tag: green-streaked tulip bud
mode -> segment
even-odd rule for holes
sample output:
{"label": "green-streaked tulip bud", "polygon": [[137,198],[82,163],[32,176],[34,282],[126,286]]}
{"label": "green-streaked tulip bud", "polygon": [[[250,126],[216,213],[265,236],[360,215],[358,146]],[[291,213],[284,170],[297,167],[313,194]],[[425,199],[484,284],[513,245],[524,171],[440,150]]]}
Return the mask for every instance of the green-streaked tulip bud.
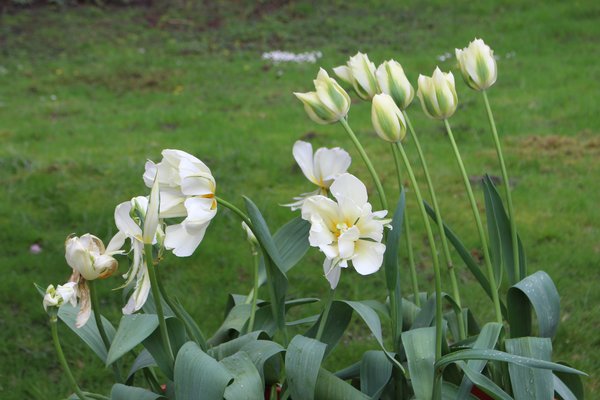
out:
{"label": "green-streaked tulip bud", "polygon": [[328,124],[336,122],[345,117],[348,113],[351,102],[350,97],[342,87],[321,68],[314,82],[316,91],[304,93],[293,93],[297,98],[303,102],[305,110],[310,118],[314,121],[320,124]]}
{"label": "green-streaked tulip bud", "polygon": [[389,142],[398,142],[403,140],[406,135],[406,124],[402,112],[395,103],[392,97],[386,94],[378,94],[373,97],[371,113],[373,127],[380,138]]}
{"label": "green-streaked tulip bud", "polygon": [[492,86],[495,82],[497,78],[497,67],[493,52],[490,47],[486,45],[482,39],[476,39],[469,43],[469,46],[461,50],[455,48],[456,57],[459,63],[460,69],[463,77],[468,86],[476,90],[484,90]]}
{"label": "green-streaked tulip bud", "polygon": [[452,72],[444,73],[437,66],[431,78],[421,75],[418,77],[418,86],[417,95],[420,99],[423,110],[430,117],[436,119],[446,119],[453,115],[456,110],[458,101],[455,86],[454,78]]}
{"label": "green-streaked tulip bud", "polygon": [[381,92],[391,96],[396,104],[401,110],[405,110],[411,103],[414,97],[414,89],[408,80],[400,63],[399,63],[394,60],[390,60],[382,63],[377,69],[376,76]]}
{"label": "green-streaked tulip bud", "polygon": [[370,100],[373,96],[379,92],[377,80],[375,76],[376,70],[375,64],[369,60],[368,55],[359,52],[354,56],[350,57],[346,65],[333,68],[334,73],[341,79],[352,85],[359,97],[365,100]]}

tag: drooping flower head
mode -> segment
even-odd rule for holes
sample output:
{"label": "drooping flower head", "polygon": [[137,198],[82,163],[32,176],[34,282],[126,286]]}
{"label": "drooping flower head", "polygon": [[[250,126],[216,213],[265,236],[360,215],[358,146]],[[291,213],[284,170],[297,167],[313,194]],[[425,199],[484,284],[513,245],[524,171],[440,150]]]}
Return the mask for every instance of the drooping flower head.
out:
{"label": "drooping flower head", "polygon": [[454,77],[451,72],[445,73],[436,67],[432,77],[420,75],[418,79],[418,86],[417,95],[420,99],[423,110],[428,116],[434,119],[446,119],[452,116],[456,110],[458,102],[456,93]]}
{"label": "drooping flower head", "polygon": [[294,94],[304,105],[305,110],[308,116],[314,121],[320,124],[328,124],[336,122],[345,117],[349,110],[351,102],[350,97],[342,87],[321,68],[314,82],[315,91],[311,92],[301,93],[295,92]]}
{"label": "drooping flower head", "polygon": [[294,202],[286,205],[293,210],[300,209],[305,199],[311,196],[319,194],[326,196],[331,185],[338,176],[346,172],[351,163],[351,157],[346,151],[338,147],[332,148],[320,148],[313,154],[312,144],[302,141],[296,141],[293,147],[293,155],[296,161],[306,178],[318,187],[317,191],[305,193],[294,198]]}
{"label": "drooping flower head", "polygon": [[360,180],[351,174],[345,173],[336,178],[330,188],[332,194],[336,201],[320,195],[309,197],[302,206],[302,218],[311,223],[309,238],[310,245],[318,248],[325,254],[324,271],[332,289],[338,284],[342,268],[347,268],[349,260],[357,272],[362,275],[367,275],[378,271],[381,266],[385,249],[385,245],[381,243],[383,236],[383,230],[388,221],[383,219],[388,211],[381,211],[373,212],[372,207],[368,200],[366,188]]}
{"label": "drooping flower head", "polygon": [[357,54],[349,58],[346,65],[340,66],[333,68],[334,73],[341,79],[352,85],[357,94],[364,100],[370,100],[374,95],[378,93],[379,89],[375,74],[376,72],[375,64],[369,60],[368,55],[360,52],[357,53]]}
{"label": "drooping flower head", "polygon": [[486,45],[482,39],[476,39],[469,43],[469,46],[463,49],[455,49],[456,57],[459,63],[460,70],[463,77],[468,86],[475,90],[485,90],[494,84],[497,78],[497,67],[493,52],[490,47]]}
{"label": "drooping flower head", "polygon": [[166,249],[172,250],[175,255],[181,257],[191,256],[202,240],[210,222],[217,212],[217,204],[215,196],[216,188],[216,182],[209,168],[199,159],[185,152],[178,150],[167,149],[162,151],[163,159],[157,164],[151,161],[146,162],[146,169],[143,177],[147,186],[151,187],[154,181],[158,180],[160,195],[160,218],[167,218],[184,217],[183,221],[178,224],[167,226],[164,243]]}

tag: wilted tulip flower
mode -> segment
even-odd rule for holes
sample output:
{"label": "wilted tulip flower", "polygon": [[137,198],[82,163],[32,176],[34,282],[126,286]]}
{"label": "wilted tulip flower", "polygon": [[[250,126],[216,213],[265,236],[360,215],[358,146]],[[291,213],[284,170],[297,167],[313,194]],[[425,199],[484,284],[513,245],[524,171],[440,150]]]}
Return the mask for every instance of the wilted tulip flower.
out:
{"label": "wilted tulip flower", "polygon": [[374,96],[372,103],[372,107],[371,114],[373,127],[380,138],[389,142],[398,142],[403,140],[406,135],[406,125],[404,117],[401,111],[392,98],[392,97],[386,94],[379,94]]}
{"label": "wilted tulip flower", "polygon": [[296,141],[293,147],[293,156],[307,179],[320,188],[313,192],[304,193],[294,198],[295,202],[284,205],[289,207],[293,210],[301,208],[304,201],[308,197],[320,194],[326,196],[329,188],[336,177],[346,172],[351,163],[351,157],[346,151],[338,147],[334,148],[320,148],[313,154],[312,144],[302,141]]}
{"label": "wilted tulip flower", "polygon": [[346,92],[335,80],[329,76],[325,70],[321,68],[314,82],[316,92],[299,93],[295,92],[294,94],[304,105],[305,110],[310,118],[314,121],[320,124],[327,124],[336,122],[343,118],[347,115],[351,102],[350,98]]}
{"label": "wilted tulip flower", "polygon": [[310,245],[319,248],[325,255],[324,272],[333,290],[338,284],[342,268],[346,268],[350,260],[354,268],[360,275],[367,275],[378,271],[381,266],[386,246],[382,242],[384,225],[390,220],[383,220],[388,211],[372,212],[372,207],[368,200],[366,187],[359,179],[347,173],[336,178],[330,189],[337,202],[321,195],[313,196],[307,199],[302,207],[302,218],[311,223],[309,238]]}
{"label": "wilted tulip flower", "polygon": [[75,307],[77,303],[77,282],[68,282],[63,285],[59,285],[55,288],[53,285],[49,285],[46,290],[43,300],[43,305],[45,310],[47,311],[49,307],[59,307],[65,303],[70,303]]}
{"label": "wilted tulip flower", "polygon": [[192,155],[179,150],[167,149],[162,151],[163,158],[160,163],[156,164],[151,161],[146,162],[146,169],[143,177],[147,186],[151,187],[154,181],[158,181],[160,194],[160,218],[186,217],[181,223],[166,227],[164,242],[165,248],[172,251],[176,256],[183,257],[190,256],[198,246],[202,240],[210,222],[217,212],[217,203],[215,198],[216,182],[210,170],[203,162]]}
{"label": "wilted tulip flower", "polygon": [[397,106],[402,110],[405,110],[411,103],[414,97],[414,89],[408,80],[401,65],[393,59],[382,63],[376,70],[376,76],[381,92],[392,97]]}
{"label": "wilted tulip flower", "polygon": [[65,243],[65,257],[68,264],[73,270],[78,272],[85,280],[94,280],[100,278],[105,278],[113,274],[118,267],[118,262],[111,255],[123,253],[117,248],[109,248],[107,250],[101,240],[95,236],[88,233],[79,237],[72,235],[68,237]]}
{"label": "wilted tulip flower", "polygon": [[493,52],[490,47],[486,45],[482,39],[476,39],[469,43],[469,46],[461,50],[455,49],[457,61],[458,60],[462,76],[469,87],[476,90],[485,90],[494,84],[497,78],[497,67]]}
{"label": "wilted tulip flower", "polygon": [[452,72],[444,73],[437,66],[431,78],[421,75],[418,77],[418,86],[417,95],[421,102],[422,107],[425,113],[432,118],[437,119],[446,119],[453,115],[457,107],[458,102],[457,97],[454,78]]}
{"label": "wilted tulip flower", "polygon": [[333,68],[334,73],[341,79],[352,85],[359,97],[365,100],[370,100],[379,90],[378,84],[375,75],[376,71],[375,64],[369,60],[368,55],[359,52],[354,56],[350,57],[346,65],[340,66]]}

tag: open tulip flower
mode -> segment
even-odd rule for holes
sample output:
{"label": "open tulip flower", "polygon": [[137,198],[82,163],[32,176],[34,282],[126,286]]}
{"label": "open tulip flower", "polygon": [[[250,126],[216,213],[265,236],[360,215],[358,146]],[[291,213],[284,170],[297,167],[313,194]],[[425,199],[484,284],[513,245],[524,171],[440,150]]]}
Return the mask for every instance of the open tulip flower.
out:
{"label": "open tulip flower", "polygon": [[313,192],[304,193],[299,196],[294,198],[294,202],[286,205],[293,210],[300,209],[307,198],[315,195],[319,195],[327,196],[329,189],[335,178],[346,172],[351,163],[351,157],[346,151],[338,147],[332,148],[319,148],[313,155],[312,144],[302,141],[296,141],[293,147],[293,156],[307,179],[320,188]]}
{"label": "open tulip flower", "polygon": [[311,223],[309,238],[310,245],[318,248],[325,254],[326,258],[323,265],[325,274],[333,290],[340,280],[341,268],[346,268],[349,260],[357,272],[362,275],[374,274],[381,266],[386,246],[382,242],[384,225],[389,221],[383,219],[387,213],[387,210],[374,212],[368,200],[366,187],[360,180],[351,174],[345,173],[335,179],[330,189],[337,202],[324,196],[319,195],[308,198],[302,207],[302,218]]}
{"label": "open tulip flower", "polygon": [[375,76],[376,70],[375,64],[369,60],[368,56],[369,55],[359,52],[354,56],[350,57],[346,65],[340,66],[333,68],[334,73],[341,79],[352,85],[359,97],[365,100],[370,100],[379,90],[377,80]]}

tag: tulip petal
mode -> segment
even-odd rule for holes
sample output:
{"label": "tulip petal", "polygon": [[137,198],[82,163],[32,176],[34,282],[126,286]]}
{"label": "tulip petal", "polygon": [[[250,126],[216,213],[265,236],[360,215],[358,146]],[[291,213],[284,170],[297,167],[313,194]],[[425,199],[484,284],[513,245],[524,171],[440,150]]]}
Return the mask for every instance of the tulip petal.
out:
{"label": "tulip petal", "polygon": [[315,184],[320,185],[319,180],[315,177],[315,173],[313,169],[313,153],[312,146],[310,143],[302,141],[295,141],[293,148],[293,156],[306,178]]}
{"label": "tulip petal", "polygon": [[145,263],[138,273],[138,275],[135,288],[126,305],[122,309],[123,314],[127,315],[132,314],[142,308],[146,301],[151,287],[150,279]]}
{"label": "tulip petal", "polygon": [[315,152],[314,159],[314,174],[319,183],[318,184],[323,187],[328,188],[335,178],[347,171],[351,163],[351,157],[346,151],[338,147],[330,149],[326,148],[320,148]]}
{"label": "tulip petal", "polygon": [[77,316],[75,326],[79,328],[83,327],[87,322],[91,315],[91,301],[89,287],[85,279],[81,279],[78,285],[77,292],[79,300],[80,309]]}
{"label": "tulip petal", "polygon": [[360,235],[359,229],[355,225],[349,229],[341,234],[338,238],[339,257],[344,259],[348,259],[352,257],[354,253],[355,249],[355,242],[359,239]]}
{"label": "tulip petal", "polygon": [[341,273],[341,269],[339,264],[335,259],[326,258],[323,265],[325,276],[328,281],[329,281],[331,289],[335,289],[338,285]]}
{"label": "tulip petal", "polygon": [[159,185],[158,181],[156,178],[152,187],[149,201],[145,216],[144,224],[143,237],[143,242],[146,244],[152,244],[158,227],[159,221],[160,198]]}
{"label": "tulip petal", "polygon": [[189,226],[185,220],[180,224],[172,225],[167,227],[164,244],[167,249],[172,249],[174,255],[181,257],[187,257],[193,254],[193,253],[199,245],[203,238],[208,224],[205,224],[193,226]]}
{"label": "tulip petal", "polygon": [[142,231],[138,224],[131,218],[130,214],[132,207],[131,201],[127,201],[120,204],[116,207],[115,212],[115,223],[118,229],[123,232],[127,236],[132,238],[141,239]]}
{"label": "tulip petal", "polygon": [[355,256],[352,260],[352,264],[357,272],[362,275],[366,275],[371,274],[379,270],[382,264],[386,246],[380,243],[363,240],[358,240],[355,245]]}

